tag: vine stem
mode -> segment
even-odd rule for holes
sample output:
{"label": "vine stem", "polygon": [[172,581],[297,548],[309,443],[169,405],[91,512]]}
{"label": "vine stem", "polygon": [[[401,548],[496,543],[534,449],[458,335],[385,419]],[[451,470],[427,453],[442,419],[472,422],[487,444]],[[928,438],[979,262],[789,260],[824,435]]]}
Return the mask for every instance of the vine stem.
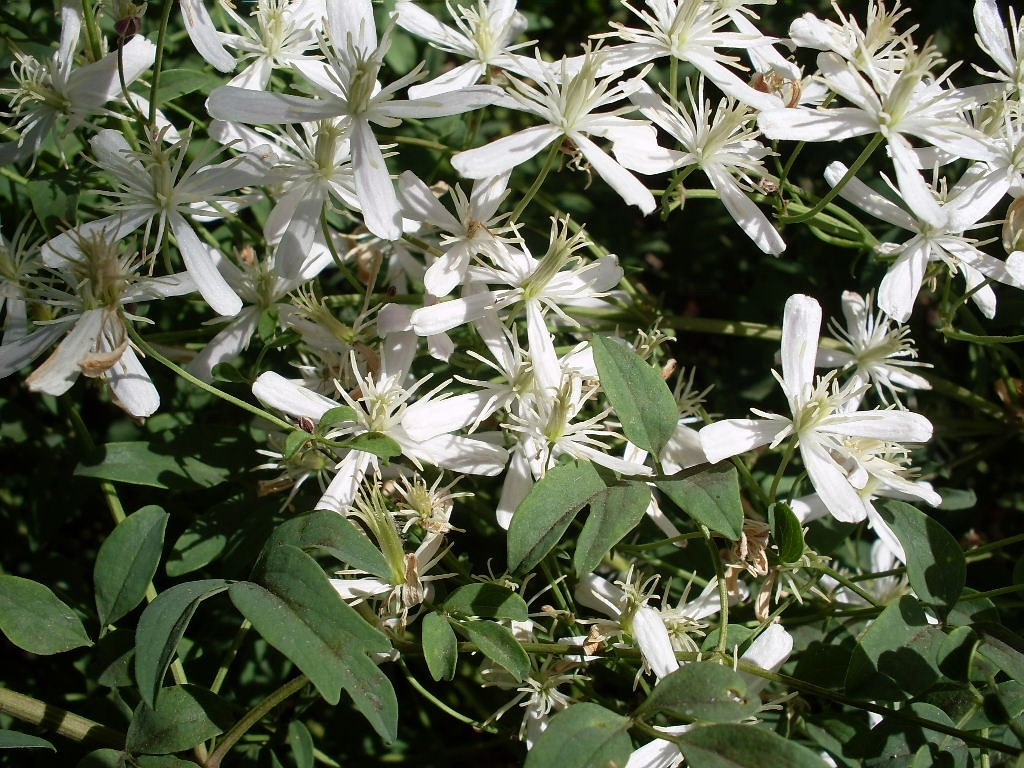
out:
{"label": "vine stem", "polygon": [[125,735],[113,729],[45,702],[5,688],[0,688],[0,714],[6,714],[25,722],[42,727],[75,741],[90,743],[99,746],[122,750],[125,744]]}
{"label": "vine stem", "polygon": [[408,683],[427,700],[439,709],[453,718],[478,730],[493,734],[500,732],[496,727],[477,720],[454,709],[439,699],[417,680],[401,657],[400,664]]}
{"label": "vine stem", "polygon": [[543,184],[553,165],[561,146],[560,142],[557,140],[552,145],[545,160],[543,167],[522,199],[515,207],[509,219],[510,222],[518,222],[519,218],[523,211],[534,197]]}
{"label": "vine stem", "polygon": [[154,63],[150,95],[149,114],[149,124],[155,127],[158,107],[158,93],[163,62],[164,49],[170,14],[175,4],[170,0],[165,0],[156,43],[156,58]]}
{"label": "vine stem", "polygon": [[158,352],[141,337],[135,329],[129,326],[128,330],[131,340],[145,355],[152,358],[192,384],[207,392],[263,419],[278,427],[290,432],[295,430],[295,426],[254,405],[235,397],[200,379],[176,364]]}
{"label": "vine stem", "polygon": [[205,762],[205,768],[218,768],[226,755],[233,747],[252,727],[277,706],[309,684],[309,678],[305,675],[300,675],[276,690],[247,713],[230,729]]}
{"label": "vine stem", "polygon": [[720,553],[707,526],[701,525],[701,530],[708,545],[709,551],[717,576],[717,588],[720,606],[720,626],[716,649],[717,653],[726,654],[728,642],[729,600],[724,568]]}
{"label": "vine stem", "polygon": [[808,567],[831,577],[869,603],[872,607],[879,608],[881,606],[876,597],[860,587],[840,572],[824,564],[811,563]]}
{"label": "vine stem", "polygon": [[855,177],[857,173],[884,140],[884,135],[876,134],[849,168],[846,173],[833,188],[823,196],[809,211],[793,216],[780,216],[779,221],[791,224],[806,222],[814,218],[832,202],[848,182]]}

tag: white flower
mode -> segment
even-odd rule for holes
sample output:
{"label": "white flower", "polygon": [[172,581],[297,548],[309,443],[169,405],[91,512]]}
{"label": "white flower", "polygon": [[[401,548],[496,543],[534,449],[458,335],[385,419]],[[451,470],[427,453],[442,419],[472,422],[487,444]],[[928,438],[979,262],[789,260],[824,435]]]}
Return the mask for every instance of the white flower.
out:
{"label": "white flower", "polygon": [[693,115],[679,104],[667,105],[648,87],[630,96],[643,115],[667,131],[681,145],[681,151],[662,152],[663,158],[652,152],[646,159],[641,156],[650,148],[626,143],[616,148],[616,156],[628,166],[645,173],[697,167],[704,171],[729,213],[764,253],[777,254],[785,250],[785,242],[762,211],[751,201],[736,176],[744,182],[747,190],[757,188],[753,178],[764,174],[763,158],[773,154],[756,140],[758,133],[753,124],[755,116],[746,106],[726,99],[712,112],[710,101],[704,99],[704,80],[700,77],[695,95],[688,81],[689,97]]}
{"label": "white flower", "polygon": [[795,437],[806,470],[816,490],[833,516],[846,523],[864,520],[866,512],[860,495],[840,460],[856,460],[849,444],[849,438],[871,438],[894,443],[927,441],[932,434],[931,424],[922,416],[906,411],[890,410],[848,411],[850,399],[862,388],[848,385],[839,390],[832,373],[815,381],[814,372],[822,310],[814,298],[795,294],[786,303],[782,334],[782,377],[776,376],[789,402],[791,417],[752,410],[762,419],[735,419],[719,421],[700,430],[700,441],[708,458],[712,463],[764,445],[776,446],[788,438]]}
{"label": "white flower", "polygon": [[154,63],[156,48],[154,44],[141,36],[135,36],[123,46],[120,52],[110,52],[95,62],[79,67],[74,67],[74,58],[78,45],[82,21],[81,8],[69,2],[62,5],[62,30],[60,47],[48,61],[40,61],[28,54],[16,50],[11,71],[19,87],[0,89],[0,93],[11,96],[12,114],[4,116],[17,118],[11,126],[21,134],[16,141],[0,144],[0,164],[20,161],[35,154],[46,137],[55,130],[62,119],[66,121],[65,130],[75,129],[96,115],[114,114],[105,108],[104,104],[123,95],[118,65],[120,58],[125,86],[130,85]]}
{"label": "white flower", "polygon": [[533,44],[529,42],[512,44],[527,27],[526,18],[515,9],[515,0],[477,0],[475,7],[455,5],[449,0],[445,3],[458,29],[445,25],[410,0],[399,0],[395,7],[397,25],[413,34],[423,38],[440,50],[470,59],[428,82],[410,87],[409,94],[411,98],[421,98],[470,86],[487,77],[489,67],[519,71],[521,58],[509,52]]}
{"label": "white flower", "polygon": [[596,172],[629,204],[638,206],[646,215],[656,207],[653,195],[641,182],[590,139],[590,135],[609,138],[613,141],[640,141],[654,144],[654,132],[645,121],[630,120],[620,115],[633,110],[633,106],[622,106],[607,112],[598,111],[624,99],[641,85],[639,77],[613,86],[616,76],[598,78],[604,50],[597,50],[586,53],[578,71],[570,72],[566,58],[559,64],[541,68],[536,75],[536,87],[516,78],[510,78],[512,96],[519,108],[544,120],[547,124],[531,127],[498,139],[484,146],[458,153],[452,159],[452,164],[459,173],[468,178],[484,178],[501,174],[529,160],[554,142],[569,142],[574,151],[578,150]]}
{"label": "white flower", "polygon": [[976,40],[981,48],[991,57],[1000,70],[994,73],[979,70],[993,79],[1004,81],[1018,97],[1024,92],[1024,19],[1018,19],[1012,6],[1008,9],[1010,16],[1009,29],[1004,24],[995,0],[976,0],[974,7],[974,17],[977,28]]}
{"label": "white flower", "polygon": [[[878,306],[897,322],[906,322],[910,316],[923,282],[928,262],[944,262],[953,273],[962,272],[969,290],[973,290],[972,299],[988,318],[995,315],[995,296],[990,286],[983,285],[985,277],[1024,289],[1024,277],[1009,263],[1002,262],[980,250],[974,239],[963,236],[964,231],[974,227],[1003,195],[1005,186],[990,174],[981,175],[968,173],[948,192],[926,185],[916,170],[907,168],[894,190],[910,212],[880,195],[858,179],[851,179],[839,192],[840,196],[887,223],[914,233],[911,239],[901,245],[886,243],[879,247],[880,252],[896,257],[882,281],[878,293]],[[847,173],[846,166],[834,161],[826,170],[825,178],[833,187]]]}
{"label": "white flower", "polygon": [[390,45],[389,29],[378,45],[371,0],[327,0],[327,17],[330,46],[324,46],[325,62],[296,62],[295,67],[313,83],[323,95],[321,99],[249,90],[228,86],[215,89],[208,102],[209,113],[218,119],[253,124],[271,124],[318,121],[345,117],[351,149],[355,186],[367,228],[382,239],[397,240],[402,232],[400,207],[383,154],[370,126],[396,127],[405,118],[439,117],[465,112],[491,103],[502,94],[500,90],[489,86],[474,86],[426,98],[406,100],[394,99],[395,93],[419,77],[418,70],[384,87],[376,80]]}
{"label": "white flower", "polygon": [[[892,328],[892,322],[881,312],[873,313],[873,299],[870,293],[866,299],[855,292],[845,291],[842,296],[842,304],[846,327],[841,329],[833,320],[832,327],[834,336],[843,342],[841,349],[820,348],[816,360],[816,367],[836,368],[849,373],[858,386],[872,383],[880,401],[887,405],[890,399],[900,406],[899,393],[908,389],[931,389],[930,383],[924,378],[908,369],[915,367],[932,367],[926,363],[916,361],[917,353],[907,327],[898,325]],[[859,402],[857,398],[850,401],[855,409]]]}

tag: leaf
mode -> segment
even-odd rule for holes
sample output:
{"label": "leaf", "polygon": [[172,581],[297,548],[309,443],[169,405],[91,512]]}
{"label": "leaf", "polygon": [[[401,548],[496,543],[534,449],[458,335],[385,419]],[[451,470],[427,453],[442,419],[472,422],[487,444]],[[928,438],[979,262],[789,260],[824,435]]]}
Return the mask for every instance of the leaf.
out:
{"label": "leaf", "polygon": [[704,525],[712,531],[735,541],[742,536],[743,510],[739,489],[738,475],[735,467],[728,465],[711,467],[694,467],[667,478],[656,480],[654,485],[698,523]]}
{"label": "leaf", "polygon": [[302,430],[293,430],[286,436],[282,452],[282,458],[286,461],[292,459],[312,438],[311,434]]}
{"label": "leaf", "polygon": [[219,78],[215,77],[210,73],[201,70],[185,69],[170,69],[162,72],[157,95],[158,103],[163,104],[184,95],[200,90],[206,92],[220,84]]}
{"label": "leaf", "polygon": [[1006,627],[998,624],[984,623],[974,625],[974,629],[981,634],[982,639],[978,649],[978,653],[994,664],[997,668],[1019,682],[1024,683],[1024,639],[1017,635]]}
{"label": "leaf", "polygon": [[375,547],[368,537],[346,518],[331,510],[318,510],[292,519],[277,527],[268,539],[264,547],[264,554],[282,545],[291,545],[310,552],[328,554],[347,566],[366,572],[385,580],[391,578],[391,571],[381,551]]}
{"label": "leaf", "polygon": [[49,655],[63,652],[92,644],[79,618],[72,609],[56,597],[50,589],[40,583],[12,575],[0,575],[0,629],[14,645],[37,655]]}
{"label": "leaf", "polygon": [[524,621],[528,619],[528,607],[524,599],[508,588],[494,583],[478,583],[464,586],[456,590],[445,602],[443,607],[446,612],[461,614],[465,616],[473,616]]}
{"label": "leaf", "polygon": [[553,716],[527,755],[524,768],[608,768],[625,766],[632,751],[632,744],[627,732],[631,724],[630,720],[596,704],[584,702],[569,707]]}
{"label": "leaf", "polygon": [[138,510],[121,521],[100,547],[94,567],[95,598],[101,627],[113,624],[137,606],[143,599],[160,561],[168,515],[160,506],[150,505]]}
{"label": "leaf", "polygon": [[826,765],[820,757],[809,749],[772,732],[755,726],[730,724],[714,724],[687,731],[674,738],[689,768],[763,768],[767,766],[784,766],[788,768],[822,768]]}
{"label": "leaf", "polygon": [[136,708],[126,736],[126,749],[129,753],[164,755],[190,749],[204,741],[225,731],[233,724],[234,718],[228,703],[209,691],[196,686],[182,685],[162,689],[156,710],[151,708],[144,702],[140,702]]}
{"label": "leaf", "polygon": [[375,455],[385,460],[401,455],[402,451],[401,446],[391,438],[379,433],[371,432],[358,435],[343,443],[346,447]]}
{"label": "leaf", "polygon": [[[868,735],[861,748],[865,756],[862,765],[866,768],[909,768],[920,764],[922,754],[931,756],[923,765],[965,768],[970,764],[967,747],[963,741],[927,728],[893,719],[887,719],[875,726]],[[912,702],[907,709],[917,717],[953,728],[957,727],[951,718],[941,709],[923,702]],[[942,762],[935,760],[941,756]]]}
{"label": "leaf", "polygon": [[349,406],[338,406],[330,409],[320,417],[316,425],[315,432],[316,435],[322,437],[328,433],[333,426],[342,423],[355,421],[355,410]]}
{"label": "leaf", "polygon": [[761,706],[760,696],[748,694],[746,683],[741,675],[730,668],[713,662],[702,662],[682,666],[659,681],[652,692],[636,712],[637,716],[647,719],[658,713],[666,713],[673,717],[687,722],[698,720],[717,722],[732,722],[739,721],[755,713]]}
{"label": "leaf", "polygon": [[628,482],[624,484],[606,488],[591,499],[588,517],[578,538],[574,558],[574,566],[578,576],[591,572],[600,564],[605,555],[636,527],[643,518],[651,499],[651,490],[645,483]]}
{"label": "leaf", "polygon": [[531,668],[530,659],[510,630],[501,625],[486,620],[459,622],[458,627],[483,654],[509,672],[516,680],[521,681],[527,676]]}
{"label": "leaf", "polygon": [[79,464],[74,471],[74,475],[166,489],[170,488],[181,489],[210,488],[221,483],[228,477],[228,470],[210,466],[188,455],[178,456],[154,452],[149,443],[142,441],[132,442],[114,442],[104,444],[95,455]]}
{"label": "leaf", "polygon": [[136,631],[135,676],[144,702],[151,708],[155,708],[165,673],[173,658],[178,644],[198,606],[202,601],[227,589],[228,582],[221,579],[209,579],[176,585],[158,595],[141,615]]}
{"label": "leaf", "polygon": [[556,545],[576,514],[595,496],[607,487],[591,463],[584,461],[571,461],[551,468],[532,488],[514,513],[508,532],[508,558],[510,571],[517,573],[523,573],[536,565]]}
{"label": "leaf", "polygon": [[804,554],[805,544],[801,523],[788,504],[781,502],[776,502],[769,507],[769,525],[772,531],[772,535],[779,552],[779,560],[783,563],[794,563]]}
{"label": "leaf", "polygon": [[49,749],[56,752],[56,748],[49,742],[41,738],[34,736],[10,730],[0,729],[0,749],[19,749],[23,748],[30,749]]}
{"label": "leaf", "polygon": [[421,641],[428,669],[432,677],[436,681],[453,679],[456,667],[458,652],[456,635],[447,618],[437,613],[430,613],[423,617]]}
{"label": "leaf", "polygon": [[295,720],[289,723],[287,740],[292,752],[297,768],[314,768],[314,742],[309,730],[301,721]]}
{"label": "leaf", "polygon": [[40,222],[47,233],[57,234],[75,223],[77,214],[78,196],[76,181],[73,177],[65,173],[58,173],[28,181],[26,188],[36,219]]}
{"label": "leaf", "polygon": [[595,336],[591,343],[595,363],[603,389],[622,425],[623,433],[628,440],[640,448],[658,456],[675,431],[679,418],[678,405],[660,373],[624,344],[607,338]]}
{"label": "leaf", "polygon": [[280,546],[267,553],[258,570],[263,586],[247,582],[233,584],[229,591],[232,601],[264,639],[298,666],[329,704],[338,704],[342,688],[349,693],[356,707],[386,741],[393,742],[397,737],[397,698],[389,679],[368,657],[366,653],[386,653],[392,649],[388,639],[339,598],[326,575],[312,558],[293,546]]}
{"label": "leaf", "polygon": [[903,547],[907,558],[907,573],[911,586],[922,602],[938,610],[945,615],[958,600],[964,588],[966,579],[966,563],[962,549],[956,540],[942,525],[911,505],[902,502],[890,500],[881,505],[879,511],[882,517],[890,526]]}
{"label": "leaf", "polygon": [[940,630],[929,624],[920,603],[910,596],[903,596],[887,606],[860,638],[851,658],[846,678],[847,691],[852,695],[876,699],[895,700],[903,697],[903,692],[913,695],[924,691],[939,679],[938,655],[946,636]]}

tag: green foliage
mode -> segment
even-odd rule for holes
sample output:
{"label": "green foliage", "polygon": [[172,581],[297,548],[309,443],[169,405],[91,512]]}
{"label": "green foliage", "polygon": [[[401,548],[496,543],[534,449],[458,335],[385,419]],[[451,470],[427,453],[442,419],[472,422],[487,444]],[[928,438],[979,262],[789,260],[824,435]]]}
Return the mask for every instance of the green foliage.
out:
{"label": "green foliage", "polygon": [[628,482],[606,488],[590,498],[590,510],[583,528],[578,537],[573,560],[577,576],[581,576],[596,569],[609,551],[637,526],[643,518],[651,499],[651,491],[647,485],[639,482]]}
{"label": "green foliage", "polygon": [[737,672],[718,664],[705,662],[683,666],[659,681],[649,696],[637,711],[635,716],[648,719],[660,712],[682,721],[734,722],[742,720],[754,714],[760,707],[759,697],[748,694],[746,682]]}
{"label": "green foliage", "polygon": [[148,506],[140,509],[123,520],[104,542],[97,555],[94,571],[97,610],[101,626],[115,623],[138,605],[142,600],[159,564],[168,514],[159,506]]}
{"label": "green foliage", "polygon": [[525,768],[607,768],[625,765],[631,750],[631,743],[627,733],[630,724],[630,720],[595,704],[585,702],[571,707],[553,717],[527,757]]}
{"label": "green foliage", "polygon": [[675,741],[690,768],[760,768],[765,765],[783,765],[795,768],[822,768],[826,764],[810,749],[769,731],[751,726],[727,724],[715,724],[694,729],[677,736]]}
{"label": "green foliage", "polygon": [[712,467],[696,467],[683,471],[672,477],[656,480],[654,485],[696,522],[732,540],[737,540],[741,536],[744,517],[736,469],[725,465]]}
{"label": "green foliage", "polygon": [[139,702],[127,732],[126,749],[130,754],[145,754],[164,755],[191,749],[204,741],[225,731],[234,721],[230,707],[225,701],[205,690],[194,686],[172,686],[161,691],[156,709],[152,709],[144,702]]}
{"label": "green foliage", "polygon": [[80,620],[73,610],[44,585],[34,581],[11,575],[0,575],[0,629],[12,643],[31,653],[46,655],[61,653],[92,644]]}
{"label": "green foliage", "polygon": [[425,658],[430,674],[434,680],[452,680],[455,674],[458,656],[457,637],[448,620],[442,615],[438,613],[428,613],[422,619],[422,635],[421,639]]}

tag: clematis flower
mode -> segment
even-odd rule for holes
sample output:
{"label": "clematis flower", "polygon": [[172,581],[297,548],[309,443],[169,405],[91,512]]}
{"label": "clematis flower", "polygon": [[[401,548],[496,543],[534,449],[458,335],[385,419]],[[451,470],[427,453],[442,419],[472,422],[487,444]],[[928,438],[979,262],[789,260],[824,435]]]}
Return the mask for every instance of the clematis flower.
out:
{"label": "clematis flower", "polygon": [[979,71],[993,79],[1005,82],[1012,92],[1019,97],[1024,90],[1024,18],[1018,19],[1012,7],[1009,8],[1010,20],[1009,27],[1005,26],[997,4],[995,0],[976,0],[973,11],[977,30],[976,39],[979,45],[992,59],[998,67],[998,72]]}
{"label": "clematis flower", "polygon": [[588,162],[591,168],[629,204],[638,206],[644,214],[651,213],[656,206],[653,195],[636,177],[592,141],[590,135],[608,138],[614,142],[627,141],[655,142],[654,132],[646,122],[623,118],[622,114],[634,110],[631,106],[621,106],[607,112],[598,111],[624,99],[642,85],[639,77],[614,85],[617,75],[599,78],[598,73],[605,53],[601,49],[587,52],[578,71],[570,71],[567,60],[540,69],[536,76],[536,87],[516,78],[510,78],[511,88],[510,94],[517,108],[541,118],[547,124],[528,128],[495,140],[484,146],[457,153],[452,159],[452,165],[463,176],[476,179],[499,175],[527,161],[555,142],[566,142]]}
{"label": "clematis flower", "polygon": [[834,372],[814,381],[822,309],[812,297],[794,294],[786,303],[782,332],[782,377],[775,374],[788,400],[791,413],[789,417],[751,409],[761,419],[732,419],[716,422],[701,429],[699,436],[706,455],[712,463],[764,445],[775,447],[790,438],[795,439],[811,482],[831,514],[843,522],[858,522],[867,517],[860,491],[842,462],[857,463],[858,451],[851,438],[877,439],[892,443],[928,441],[933,429],[925,417],[908,411],[890,410],[852,411],[849,403],[864,387],[855,383],[838,388]]}
{"label": "clematis flower", "polygon": [[[907,389],[931,389],[931,385],[925,378],[909,369],[916,367],[932,367],[916,360],[917,353],[907,327],[893,324],[882,312],[873,313],[873,298],[870,292],[866,298],[846,290],[842,296],[842,307],[846,323],[844,329],[832,321],[833,335],[844,344],[840,349],[820,348],[815,363],[817,367],[836,368],[849,373],[858,386],[872,384],[881,403],[888,404],[890,399],[900,406],[899,394]],[[859,398],[853,398],[850,403],[854,409],[859,405]]]}
{"label": "clematis flower", "polygon": [[296,68],[317,87],[323,97],[317,98],[249,90],[232,86],[224,86],[215,90],[208,99],[208,110],[214,118],[249,124],[270,124],[308,122],[345,118],[351,148],[355,187],[367,228],[376,235],[389,240],[399,240],[402,230],[400,207],[382,151],[373,133],[372,125],[395,127],[405,118],[439,117],[462,113],[490,104],[502,95],[501,90],[490,86],[473,86],[427,98],[404,100],[394,98],[396,92],[421,76],[417,70],[384,87],[376,80],[390,46],[390,30],[386,31],[379,44],[370,0],[326,0],[329,46],[323,45],[324,62],[296,62]]}
{"label": "clematis flower", "polygon": [[103,105],[122,96],[119,62],[126,87],[138,79],[155,61],[156,46],[142,36],[135,36],[118,51],[109,53],[92,63],[77,68],[74,63],[82,26],[81,7],[66,1],[61,8],[62,28],[60,46],[48,61],[40,61],[28,54],[16,50],[11,70],[18,84],[16,88],[0,88],[0,93],[11,97],[11,115],[15,120],[12,127],[21,133],[17,141],[0,143],[0,164],[18,162],[34,155],[47,137],[56,130],[61,121],[67,122],[63,130],[69,131],[89,122],[93,116],[115,114]]}

